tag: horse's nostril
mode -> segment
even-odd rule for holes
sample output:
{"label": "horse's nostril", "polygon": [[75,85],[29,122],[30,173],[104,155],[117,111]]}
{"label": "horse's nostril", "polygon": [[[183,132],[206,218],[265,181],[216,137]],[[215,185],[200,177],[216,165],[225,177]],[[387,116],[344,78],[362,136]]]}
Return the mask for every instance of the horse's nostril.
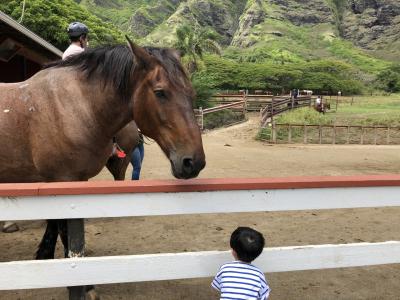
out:
{"label": "horse's nostril", "polygon": [[183,161],[183,167],[184,169],[187,173],[191,173],[192,172],[194,167],[193,160],[192,158],[184,158]]}

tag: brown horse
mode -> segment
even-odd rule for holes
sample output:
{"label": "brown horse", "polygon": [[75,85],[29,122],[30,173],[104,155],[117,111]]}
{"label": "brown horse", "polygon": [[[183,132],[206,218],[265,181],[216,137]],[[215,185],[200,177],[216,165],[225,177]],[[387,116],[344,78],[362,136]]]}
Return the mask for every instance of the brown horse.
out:
{"label": "brown horse", "polygon": [[[170,161],[173,174],[176,178],[186,179],[196,177],[205,165],[205,160],[200,131],[194,117],[192,105],[194,95],[193,88],[174,50],[162,48],[141,48],[129,41],[129,46],[115,46],[90,49],[65,61],[61,61],[38,73],[24,83],[0,84],[0,138],[2,142],[0,146],[0,182],[76,181],[87,180],[99,173],[106,163],[111,152],[113,136],[133,119],[137,123],[144,135],[148,136],[157,142]],[[67,242],[65,220],[50,220],[37,253],[37,259],[53,258],[56,240],[59,232],[67,254]]]}
{"label": "brown horse", "polygon": [[126,170],[131,160],[131,154],[134,148],[138,145],[139,141],[139,137],[137,125],[134,121],[131,121],[116,134],[115,137],[119,147],[125,152],[126,156],[125,158],[119,158],[116,156],[111,156],[108,160],[106,164],[107,168],[113,176],[115,180],[124,180],[125,176]]}
{"label": "brown horse", "polygon": [[321,104],[315,104],[314,107],[315,110],[320,113],[325,114],[327,110],[330,110],[330,103],[325,103],[321,102]]}
{"label": "brown horse", "polygon": [[[126,154],[126,158],[119,158],[114,155],[110,157],[107,161],[106,166],[109,171],[113,176],[115,180],[124,180],[125,178],[126,170],[130,162],[131,158],[131,154],[133,150],[138,144],[139,140],[138,129],[136,124],[133,120],[124,127],[115,135],[116,140],[119,146]],[[19,230],[17,223],[7,221],[4,224],[2,231],[7,233],[11,233]]]}

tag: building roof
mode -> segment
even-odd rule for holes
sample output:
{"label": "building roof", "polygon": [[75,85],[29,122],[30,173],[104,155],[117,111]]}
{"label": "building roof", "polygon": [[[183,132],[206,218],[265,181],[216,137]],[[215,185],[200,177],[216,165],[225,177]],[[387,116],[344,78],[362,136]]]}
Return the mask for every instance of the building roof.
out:
{"label": "building roof", "polygon": [[34,50],[39,51],[46,53],[46,56],[53,59],[57,59],[61,58],[63,53],[57,48],[43,39],[39,36],[17,22],[9,16],[1,11],[0,12],[0,36],[2,33],[10,35],[17,39],[24,44],[26,44],[33,48]]}

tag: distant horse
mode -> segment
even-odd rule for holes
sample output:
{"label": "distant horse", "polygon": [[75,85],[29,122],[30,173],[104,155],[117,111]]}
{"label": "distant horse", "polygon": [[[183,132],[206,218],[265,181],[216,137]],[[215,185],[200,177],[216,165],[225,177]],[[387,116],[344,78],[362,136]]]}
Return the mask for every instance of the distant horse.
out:
{"label": "distant horse", "polygon": [[[164,48],[141,48],[129,41],[129,46],[112,46],[86,50],[81,54],[56,63],[22,83],[0,84],[0,141],[0,182],[35,182],[84,181],[98,174],[106,164],[112,149],[112,137],[131,121],[135,121],[143,133],[156,141],[170,161],[173,176],[185,179],[196,177],[205,165],[205,158],[200,131],[195,119],[192,107],[194,95],[193,89],[175,51]],[[46,230],[36,255],[38,259],[53,258],[58,234],[60,234],[67,254],[68,250],[66,220],[48,220]]]}
{"label": "distant horse", "polygon": [[314,105],[314,109],[319,112],[325,114],[326,111],[329,110],[330,110],[330,103],[323,103],[322,101],[320,105],[316,104]]}

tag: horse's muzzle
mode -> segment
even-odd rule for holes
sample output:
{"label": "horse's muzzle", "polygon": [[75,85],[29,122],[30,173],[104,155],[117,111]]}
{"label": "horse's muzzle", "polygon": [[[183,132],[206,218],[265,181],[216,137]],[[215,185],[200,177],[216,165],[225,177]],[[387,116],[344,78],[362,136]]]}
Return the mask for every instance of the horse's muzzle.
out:
{"label": "horse's muzzle", "polygon": [[170,160],[171,162],[172,172],[175,177],[179,179],[188,179],[197,177],[200,172],[205,166],[205,160],[204,158],[198,159],[192,159],[194,158],[189,156],[185,156],[181,159],[176,162]]}

